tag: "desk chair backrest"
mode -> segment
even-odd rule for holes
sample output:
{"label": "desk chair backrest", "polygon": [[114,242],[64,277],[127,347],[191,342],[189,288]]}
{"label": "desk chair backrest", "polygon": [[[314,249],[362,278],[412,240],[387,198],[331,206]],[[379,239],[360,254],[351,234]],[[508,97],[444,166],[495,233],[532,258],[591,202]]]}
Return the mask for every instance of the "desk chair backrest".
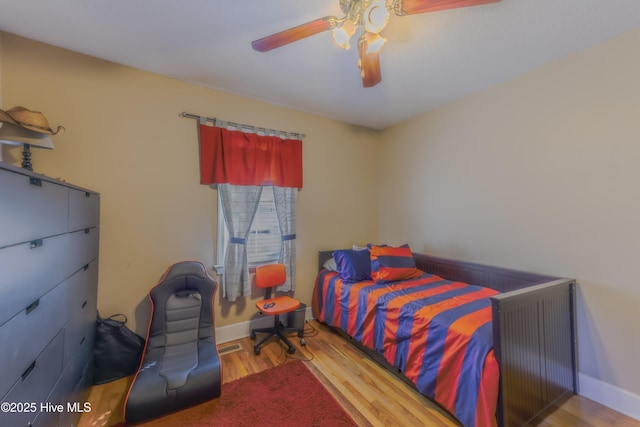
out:
{"label": "desk chair backrest", "polygon": [[272,288],[279,286],[285,283],[286,279],[286,269],[284,264],[269,264],[256,267],[255,278],[255,283],[258,288],[267,288],[265,298],[270,298],[271,296]]}

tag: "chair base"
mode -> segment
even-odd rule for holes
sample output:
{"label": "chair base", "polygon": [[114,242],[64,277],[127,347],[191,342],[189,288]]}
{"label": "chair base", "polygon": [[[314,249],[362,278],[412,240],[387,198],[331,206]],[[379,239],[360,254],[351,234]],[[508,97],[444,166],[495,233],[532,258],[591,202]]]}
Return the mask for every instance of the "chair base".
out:
{"label": "chair base", "polygon": [[289,354],[295,354],[296,349],[285,334],[289,332],[296,332],[300,340],[300,344],[304,346],[306,344],[303,335],[303,331],[297,328],[292,328],[284,327],[280,321],[279,315],[274,315],[274,326],[267,328],[257,328],[251,330],[250,338],[255,341],[257,333],[265,333],[267,334],[258,341],[254,346],[254,354],[259,355],[261,350],[261,346],[273,337],[276,336],[287,345]]}

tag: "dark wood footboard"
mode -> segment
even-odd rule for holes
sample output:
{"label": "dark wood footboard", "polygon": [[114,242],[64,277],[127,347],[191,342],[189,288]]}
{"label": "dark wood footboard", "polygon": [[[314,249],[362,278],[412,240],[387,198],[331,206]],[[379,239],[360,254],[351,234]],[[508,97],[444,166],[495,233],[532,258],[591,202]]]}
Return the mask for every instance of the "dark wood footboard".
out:
{"label": "dark wood footboard", "polygon": [[[577,342],[575,308],[575,280],[562,278],[413,253],[416,266],[423,271],[441,276],[446,279],[478,285],[498,290],[502,293],[492,298],[494,352],[500,368],[500,391],[497,418],[498,424],[503,427],[520,426],[535,422],[577,391]],[[357,345],[377,361],[409,382],[379,354]],[[332,251],[323,251],[318,253],[318,268],[321,269],[325,261],[331,258]]]}
{"label": "dark wood footboard", "polygon": [[501,371],[498,413],[499,424],[505,426],[519,426],[538,420],[577,391],[577,365],[575,315],[575,281],[566,279],[560,279],[498,295],[492,298],[494,347],[494,352]]}

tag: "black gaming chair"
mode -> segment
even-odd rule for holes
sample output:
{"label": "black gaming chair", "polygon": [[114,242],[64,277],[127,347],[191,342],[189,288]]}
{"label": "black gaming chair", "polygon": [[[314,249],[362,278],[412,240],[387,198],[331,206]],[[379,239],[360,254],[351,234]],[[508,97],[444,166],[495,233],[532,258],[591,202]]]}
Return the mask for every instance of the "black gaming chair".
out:
{"label": "black gaming chair", "polygon": [[151,313],[145,349],[140,367],[134,378],[125,401],[125,419],[131,423],[157,417],[220,396],[221,392],[221,366],[215,343],[213,301],[218,285],[208,274],[204,265],[198,262],[180,262],[170,266],[157,285],[150,291]]}

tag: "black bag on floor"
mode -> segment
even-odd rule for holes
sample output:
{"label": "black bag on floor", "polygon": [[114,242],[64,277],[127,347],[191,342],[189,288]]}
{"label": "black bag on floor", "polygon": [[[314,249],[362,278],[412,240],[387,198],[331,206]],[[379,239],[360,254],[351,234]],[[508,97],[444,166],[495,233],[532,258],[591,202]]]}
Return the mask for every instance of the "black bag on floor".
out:
{"label": "black bag on floor", "polygon": [[138,370],[145,344],[145,339],[141,337],[126,327],[127,317],[123,314],[117,314],[103,319],[98,313],[96,323],[96,333],[94,351],[94,377],[93,384],[103,384],[131,375]]}

